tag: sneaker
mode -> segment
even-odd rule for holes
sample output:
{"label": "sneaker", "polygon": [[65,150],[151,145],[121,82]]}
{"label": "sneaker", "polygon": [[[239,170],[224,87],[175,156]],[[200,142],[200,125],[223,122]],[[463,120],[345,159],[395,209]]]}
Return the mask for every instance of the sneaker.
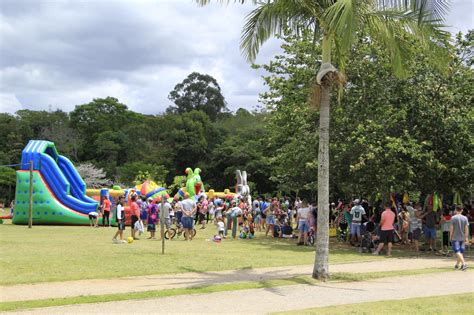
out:
{"label": "sneaker", "polygon": [[132,239],[137,240],[141,240],[139,238],[135,237]]}
{"label": "sneaker", "polygon": [[124,244],[128,242],[126,240],[122,240],[121,239],[120,243]]}
{"label": "sneaker", "polygon": [[112,242],[115,243],[117,243],[117,239],[116,238],[112,238]]}
{"label": "sneaker", "polygon": [[454,267],[455,270],[459,269],[459,264],[456,264]]}
{"label": "sneaker", "polygon": [[465,264],[461,266],[461,270],[463,271],[467,271],[466,270],[468,267],[469,266]]}
{"label": "sneaker", "polygon": [[372,255],[376,255],[375,256],[380,254],[376,253],[378,252],[373,252]]}

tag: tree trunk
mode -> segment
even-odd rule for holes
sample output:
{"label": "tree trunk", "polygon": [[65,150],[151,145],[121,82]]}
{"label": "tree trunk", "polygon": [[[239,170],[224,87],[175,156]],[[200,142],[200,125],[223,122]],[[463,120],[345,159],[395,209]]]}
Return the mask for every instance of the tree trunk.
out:
{"label": "tree trunk", "polygon": [[325,281],[329,278],[328,258],[329,252],[329,136],[330,114],[330,102],[333,79],[333,72],[337,70],[331,64],[331,54],[332,36],[328,34],[324,34],[322,42],[322,63],[317,76],[317,82],[321,87],[320,113],[319,136],[318,167],[318,213],[316,239],[316,254],[312,277],[318,279]]}
{"label": "tree trunk", "polygon": [[318,172],[318,214],[317,223],[316,246],[316,254],[314,267],[312,277],[316,279],[325,280],[329,278],[328,260],[329,248],[329,136],[330,114],[331,80],[327,78],[330,74],[323,80],[321,87],[320,119],[319,132]]}

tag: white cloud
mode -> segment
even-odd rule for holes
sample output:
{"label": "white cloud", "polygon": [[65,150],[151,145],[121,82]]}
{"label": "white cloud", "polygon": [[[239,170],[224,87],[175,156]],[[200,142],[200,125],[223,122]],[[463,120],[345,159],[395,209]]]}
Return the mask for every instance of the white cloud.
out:
{"label": "white cloud", "polygon": [[[258,93],[263,91],[262,71],[253,70],[240,53],[239,40],[245,17],[252,7],[248,5],[231,4],[226,7],[215,3],[203,8],[199,7],[192,1],[154,1],[120,1],[104,0],[86,1],[2,0],[0,4],[0,92],[2,104],[0,110],[12,112],[14,108],[46,109],[50,107],[71,110],[78,104],[86,103],[97,97],[114,96],[134,110],[145,113],[162,113],[170,103],[167,97],[170,91],[190,73],[196,71],[210,74],[218,80],[230,108],[235,111],[238,107],[251,108],[257,104]],[[453,24],[452,31],[473,29],[472,12],[472,2],[468,0],[453,1],[453,8],[446,24]],[[271,40],[261,48],[256,63],[266,63],[280,51],[278,40]]]}
{"label": "white cloud", "polygon": [[0,112],[8,113],[12,113],[12,114],[21,109],[23,109],[22,106],[18,100],[15,96],[15,95],[7,93],[1,93],[0,91]]}

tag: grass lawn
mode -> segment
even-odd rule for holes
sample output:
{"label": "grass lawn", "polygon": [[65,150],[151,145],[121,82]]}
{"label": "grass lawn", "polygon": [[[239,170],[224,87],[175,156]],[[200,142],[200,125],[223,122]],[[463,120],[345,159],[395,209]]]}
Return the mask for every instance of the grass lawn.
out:
{"label": "grass lawn", "polygon": [[[13,284],[118,277],[153,274],[214,271],[305,264],[312,264],[314,260],[314,250],[310,247],[295,246],[295,240],[290,240],[265,238],[264,234],[258,233],[255,240],[223,240],[220,244],[209,240],[215,232],[215,226],[210,226],[205,230],[199,230],[193,242],[186,242],[181,239],[166,242],[166,254],[161,256],[161,241],[146,240],[147,234],[142,239],[131,244],[116,245],[111,240],[116,228],[93,228],[82,226],[34,226],[31,230],[26,226],[11,225],[8,219],[5,224],[0,225],[0,285]],[[331,251],[330,263],[338,263],[384,259],[368,254],[359,254],[355,248],[341,247],[335,243]],[[406,256],[407,252],[396,250],[393,256]],[[130,230],[128,226],[125,235],[129,236]]]}
{"label": "grass lawn", "polygon": [[[302,276],[283,279],[278,279],[263,281],[242,282],[199,286],[187,288],[181,288],[140,292],[87,296],[82,296],[63,298],[57,298],[37,300],[6,302],[0,304],[0,311],[8,311],[26,309],[89,303],[100,303],[104,302],[143,299],[160,298],[172,296],[194,294],[202,294],[226,291],[234,291],[250,289],[269,288],[302,284],[317,285],[320,281],[313,279],[309,276]],[[362,281],[393,276],[385,272],[378,272],[376,273],[365,273],[357,274],[335,273],[333,274],[330,281],[340,282],[343,281]],[[445,272],[453,269],[441,268],[408,270],[403,273],[407,276],[412,275],[425,274],[441,272]]]}
{"label": "grass lawn", "polygon": [[291,312],[277,313],[280,314],[365,314],[451,314],[473,314],[473,308],[472,303],[474,300],[474,293],[468,293],[464,294],[448,295],[435,297],[417,298],[402,300],[394,300],[335,306],[302,310]]}

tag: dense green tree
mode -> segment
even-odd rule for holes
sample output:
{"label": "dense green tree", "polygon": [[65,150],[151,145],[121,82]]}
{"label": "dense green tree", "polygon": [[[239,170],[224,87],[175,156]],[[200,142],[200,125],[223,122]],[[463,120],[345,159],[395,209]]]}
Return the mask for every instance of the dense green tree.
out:
{"label": "dense green tree", "polygon": [[167,97],[175,104],[166,110],[171,113],[181,114],[195,110],[205,112],[214,122],[220,113],[228,111],[227,110],[225,99],[221,92],[221,89],[216,79],[209,75],[193,72],[180,83],[176,85]]}
{"label": "dense green tree", "polygon": [[237,111],[235,115],[220,119],[217,123],[217,127],[221,129],[223,133],[223,140],[219,142],[211,153],[211,157],[208,164],[209,174],[219,174],[220,176],[213,176],[213,178],[209,183],[212,187],[229,188],[234,188],[235,184],[235,171],[238,169],[247,171],[249,181],[249,186],[251,186],[253,195],[259,192],[271,192],[275,189],[270,180],[270,169],[268,161],[268,157],[272,154],[266,151],[267,145],[265,142],[267,138],[267,132],[265,128],[265,114],[251,113],[242,108]]}

